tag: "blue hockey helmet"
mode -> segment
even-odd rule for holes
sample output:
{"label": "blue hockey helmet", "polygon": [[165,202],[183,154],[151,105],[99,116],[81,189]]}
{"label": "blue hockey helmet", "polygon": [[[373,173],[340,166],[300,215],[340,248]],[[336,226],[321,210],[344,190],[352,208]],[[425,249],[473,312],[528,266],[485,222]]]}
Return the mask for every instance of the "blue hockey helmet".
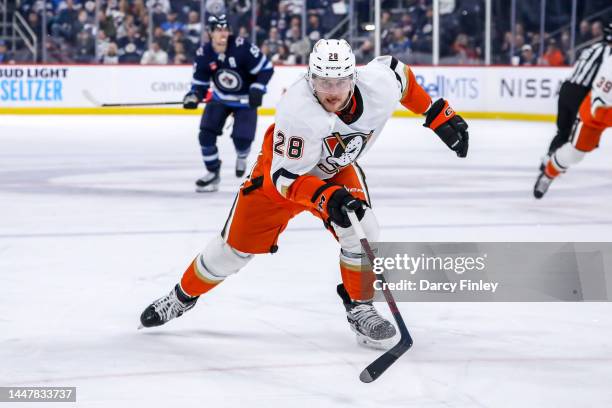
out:
{"label": "blue hockey helmet", "polygon": [[213,31],[218,28],[228,28],[228,22],[227,18],[225,14],[220,14],[222,15],[210,15],[208,18],[207,24],[208,28],[209,31]]}

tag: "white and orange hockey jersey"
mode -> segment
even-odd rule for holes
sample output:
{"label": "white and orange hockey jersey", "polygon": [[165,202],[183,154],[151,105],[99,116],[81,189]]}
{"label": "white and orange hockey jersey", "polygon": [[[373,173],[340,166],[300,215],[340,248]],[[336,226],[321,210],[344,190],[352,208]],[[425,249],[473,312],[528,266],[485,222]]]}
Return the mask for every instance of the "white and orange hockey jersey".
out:
{"label": "white and orange hockey jersey", "polygon": [[586,122],[588,121],[599,127],[608,127],[612,126],[612,55],[609,51],[608,55],[604,55],[603,60],[595,76],[589,97],[585,99],[586,106],[581,111],[582,120]]}
{"label": "white and orange hockey jersey", "polygon": [[365,66],[357,68],[355,92],[347,109],[335,113],[327,112],[316,99],[306,78],[302,78],[292,85],[278,103],[273,134],[267,133],[262,154],[267,156],[268,167],[264,186],[273,187],[276,193],[287,199],[307,205],[312,195],[324,182],[361,157],[372,146],[397,107],[398,102],[413,112],[422,114],[431,106],[431,98],[416,81],[415,76],[407,66],[390,56],[383,56],[375,59]]}

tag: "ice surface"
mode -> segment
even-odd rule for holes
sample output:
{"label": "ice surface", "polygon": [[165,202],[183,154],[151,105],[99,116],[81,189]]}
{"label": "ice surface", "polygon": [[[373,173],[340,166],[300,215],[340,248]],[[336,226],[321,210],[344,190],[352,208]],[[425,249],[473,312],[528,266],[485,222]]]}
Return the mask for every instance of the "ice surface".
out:
{"label": "ice surface", "polygon": [[[194,194],[193,183],[203,172],[197,140],[198,117],[0,116],[0,386],[76,386],[79,407],[167,407],[171,406],[236,407],[612,407],[612,307],[607,303],[503,304],[399,304],[416,344],[374,384],[360,384],[358,373],[380,353],[357,347],[334,289],[339,280],[336,243],[312,215],[297,216],[281,238],[279,253],[257,257],[241,272],[202,298],[192,312],[160,329],[136,331],[139,314],[149,302],[169,291],[192,258],[222,227],[240,181],[233,176],[234,149],[227,135],[218,140],[224,165],[220,192],[213,195]],[[539,160],[554,132],[554,124],[471,120],[470,158],[461,161],[416,120],[394,119],[363,162],[374,206],[385,241],[612,241],[612,145],[605,134],[600,148],[555,183],[542,202],[531,198]],[[262,117],[258,129],[258,141],[272,118]]]}

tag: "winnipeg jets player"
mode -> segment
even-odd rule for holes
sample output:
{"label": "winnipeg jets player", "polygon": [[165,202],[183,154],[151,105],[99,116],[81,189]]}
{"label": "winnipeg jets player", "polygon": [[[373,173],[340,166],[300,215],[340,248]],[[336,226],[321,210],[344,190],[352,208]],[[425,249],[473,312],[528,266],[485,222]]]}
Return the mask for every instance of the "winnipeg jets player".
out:
{"label": "winnipeg jets player", "polygon": [[224,124],[230,114],[234,115],[232,137],[237,156],[235,171],[237,177],[244,176],[247,165],[246,161],[255,135],[257,119],[257,107],[261,105],[266,86],[273,74],[272,64],[257,46],[251,44],[243,38],[231,35],[226,15],[208,17],[208,31],[211,41],[199,48],[196,55],[191,91],[184,96],[183,105],[185,109],[195,109],[205,96],[212,84],[212,98],[207,104],[200,125],[199,140],[204,163],[208,172],[201,178],[196,181],[196,192],[213,192],[218,190],[221,163],[216,145],[217,137],[221,135]]}
{"label": "winnipeg jets player", "polygon": [[[300,212],[308,211],[321,219],[340,244],[339,264],[343,283],[336,288],[343,301],[350,326],[356,334],[359,343],[377,348],[386,348],[394,341],[395,327],[378,313],[372,304],[374,275],[370,267],[362,266],[363,253],[359,241],[342,209],[346,207],[355,211],[369,238],[375,242],[379,233],[379,227],[372,209],[364,174],[357,162],[376,141],[399,102],[411,111],[427,115],[424,126],[431,128],[459,157],[466,157],[468,148],[468,135],[466,122],[450,108],[447,101],[440,99],[432,104],[430,97],[417,83],[410,69],[392,56],[380,57],[356,70],[354,54],[345,40],[319,40],[310,54],[308,74],[289,88],[279,103],[274,125],[268,128],[258,160],[249,177],[241,187],[220,236],[213,238],[187,269],[181,280],[168,295],[151,303],[140,316],[144,328],[161,325],[192,308],[200,296],[243,268],[256,254],[271,253],[278,251],[278,238],[292,218]],[[308,267],[301,263],[287,266],[287,273],[309,273]],[[410,134],[396,136],[399,142]]]}

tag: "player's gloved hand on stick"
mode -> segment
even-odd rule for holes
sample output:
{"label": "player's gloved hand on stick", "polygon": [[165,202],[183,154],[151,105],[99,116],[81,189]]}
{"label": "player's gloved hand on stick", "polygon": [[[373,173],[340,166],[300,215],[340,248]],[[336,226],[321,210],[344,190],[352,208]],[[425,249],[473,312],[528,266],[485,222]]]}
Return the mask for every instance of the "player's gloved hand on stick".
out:
{"label": "player's gloved hand on stick", "polygon": [[346,212],[347,209],[355,212],[359,220],[361,220],[365,214],[365,210],[363,201],[353,196],[343,187],[333,192],[329,199],[327,206],[327,211],[329,215],[329,220],[332,221],[339,226],[343,228],[347,228],[351,226],[350,220]]}
{"label": "player's gloved hand on stick", "polygon": [[265,91],[257,87],[250,87],[249,92],[249,107],[252,108],[256,108],[262,105],[263,96],[265,93]]}
{"label": "player's gloved hand on stick", "polygon": [[196,109],[198,105],[202,99],[198,94],[197,92],[192,90],[185,95],[183,101],[183,108],[186,109]]}
{"label": "player's gloved hand on stick", "polygon": [[450,149],[456,152],[457,156],[462,158],[467,156],[469,140],[468,130],[468,125],[460,115],[456,114],[454,110],[450,107],[447,101],[443,99],[439,99],[433,103],[426,115],[426,122],[422,125],[433,130]]}

